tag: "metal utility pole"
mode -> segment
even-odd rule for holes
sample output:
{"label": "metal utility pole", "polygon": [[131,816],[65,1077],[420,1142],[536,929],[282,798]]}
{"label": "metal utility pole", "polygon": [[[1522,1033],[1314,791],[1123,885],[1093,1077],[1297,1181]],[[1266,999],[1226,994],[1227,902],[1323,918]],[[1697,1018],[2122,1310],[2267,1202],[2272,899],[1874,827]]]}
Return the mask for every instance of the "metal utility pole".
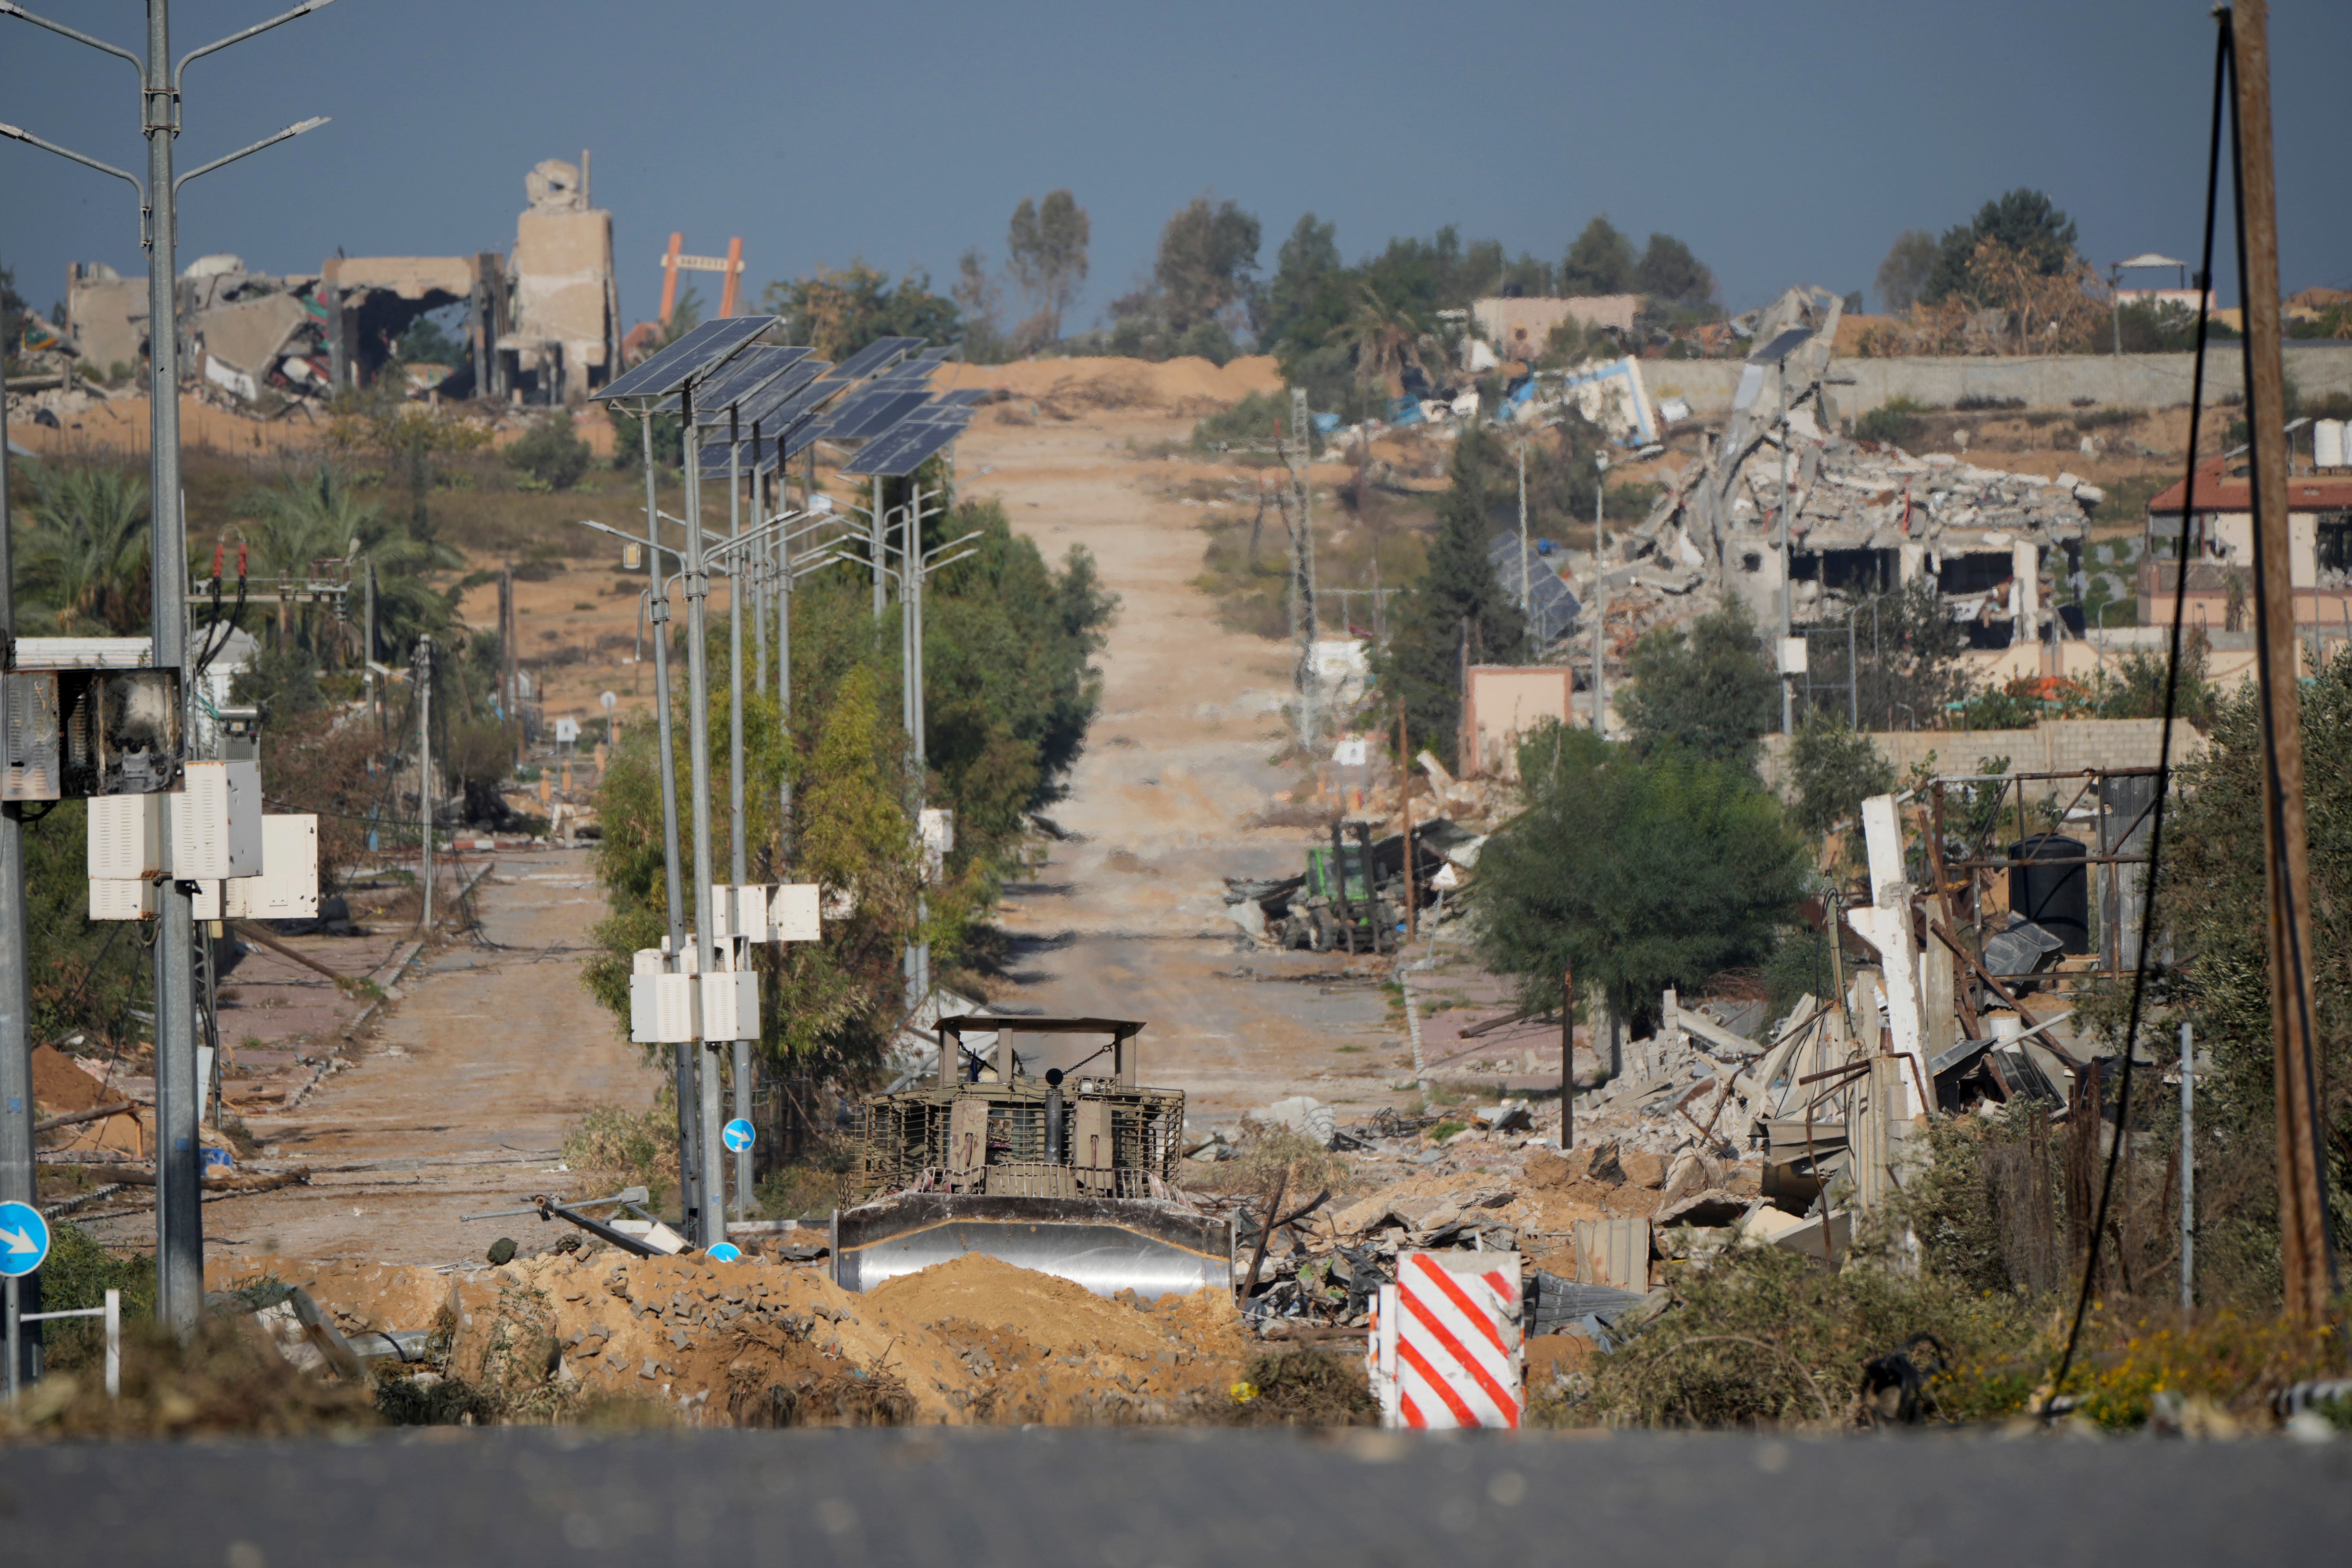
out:
{"label": "metal utility pole", "polygon": [[509,565],[502,569],[499,598],[501,621],[502,681],[501,700],[502,715],[513,727],[516,767],[520,769],[524,760],[525,737],[517,673],[517,644],[519,637],[519,610],[515,601],[513,571]]}
{"label": "metal utility pole", "polygon": [[[710,757],[706,634],[706,603],[709,591],[699,494],[699,437],[693,403],[694,387],[690,380],[680,393],[683,423],[688,662],[689,792],[693,819],[692,875],[694,973],[709,973],[717,969],[712,902],[713,877],[712,826],[709,782]],[[721,1180],[725,1166],[720,1086],[713,1046],[706,1040],[697,1059],[700,1116],[700,1166],[705,1179],[701,1231],[695,1240],[706,1247],[724,1238]]]}
{"label": "metal utility pole", "polygon": [[2192,1026],[2185,1021],[2179,1026],[2180,1124],[2179,1164],[2180,1181],[2180,1256],[2179,1302],[2184,1316],[2193,1310],[2195,1216],[2193,1118],[2194,1085],[2194,1059]]}
{"label": "metal utility pole", "polygon": [[380,731],[383,726],[378,678],[373,668],[377,656],[376,576],[375,564],[371,557],[366,563],[365,589],[365,637],[366,648],[362,662],[373,715]]}
{"label": "metal utility pole", "polygon": [[2264,784],[2263,808],[2269,905],[2267,929],[2273,1026],[2284,1295],[2289,1315],[2309,1324],[2322,1321],[2333,1287],[2318,1105],[2309,868],[2299,707],[2300,649],[2296,638],[2287,478],[2287,453],[2266,0],[2241,0],[2232,17],[2241,278],[2245,307],[2245,369],[2252,456],[2252,481],[2257,554],[2255,578]]}
{"label": "metal utility pole", "polygon": [[434,795],[430,744],[434,658],[433,638],[428,635],[419,637],[415,664],[418,690],[418,765],[421,898],[419,932],[429,939],[435,930],[433,816]]}
{"label": "metal utility pole", "polygon": [[[1780,641],[1776,647],[1775,664],[1784,662],[1780,652],[1791,634],[1793,604],[1793,564],[1790,541],[1790,447],[1785,355],[1776,363],[1776,378],[1779,385],[1780,460],[1780,483],[1778,505],[1779,543],[1781,567]],[[1793,689],[1788,673],[1783,669],[1780,677],[1782,702],[1781,733],[1788,734],[1793,731]]]}
{"label": "metal utility pole", "polygon": [[1561,1085],[1561,1128],[1560,1147],[1563,1152],[1574,1147],[1573,1007],[1573,968],[1563,968],[1561,987],[1561,1045],[1563,1056]]}
{"label": "metal utility pole", "polygon": [[[751,565],[753,588],[747,607],[755,634],[751,687],[754,693],[765,693],[769,658],[769,642],[764,599],[771,587],[771,559],[774,542],[763,543]],[[764,473],[756,469],[752,478],[754,517],[765,523],[770,513],[767,483]],[[758,451],[759,426],[753,426],[753,450]]]}
{"label": "metal utility pole", "polygon": [[[1526,443],[1523,438],[1517,446],[1517,481],[1518,536],[1521,547],[1520,564],[1520,607],[1524,617],[1531,613],[1532,599],[1526,480]],[[1599,544],[1596,531],[1596,549]]]}
{"label": "metal utility pole", "polygon": [[[184,505],[180,479],[176,293],[176,197],[179,185],[326,122],[308,120],[175,178],[173,143],[180,129],[183,76],[192,62],[320,8],[331,0],[315,0],[172,60],[167,0],[147,0],[144,56],[8,5],[5,13],[129,62],[141,75],[142,132],[148,144],[146,180],[7,125],[0,132],[131,184],[142,198],[143,243],[149,252],[152,657],[157,668],[184,668],[186,663]],[[202,1236],[198,1172],[199,1085],[195,1082],[194,937],[190,884],[168,878],[158,883],[154,972],[158,1316],[184,1337],[194,1331],[202,1308]],[[171,855],[168,816],[163,828],[164,864]],[[183,703],[194,694],[184,683]]]}
{"label": "metal utility pole", "polygon": [[[0,1202],[37,1203],[34,1144],[35,1105],[30,1062],[29,952],[20,805],[0,804]],[[9,513],[5,400],[0,394],[0,645],[13,650],[14,636],[12,520]],[[26,1365],[21,1346],[11,1339],[5,1382],[12,1394],[35,1369]],[[21,1307],[19,1282],[12,1277],[6,1283],[6,1310],[12,1329]],[[37,1294],[31,1310],[39,1310]]]}
{"label": "metal utility pole", "polygon": [[1286,457],[1294,491],[1298,523],[1294,546],[1294,563],[1302,611],[1297,623],[1300,638],[1301,734],[1304,747],[1311,756],[1318,747],[1319,731],[1318,700],[1319,679],[1315,665],[1315,647],[1318,638],[1316,568],[1309,505],[1311,486],[1311,428],[1307,393],[1302,389],[1293,389],[1290,401],[1291,432]]}
{"label": "metal utility pole", "polygon": [[877,622],[884,616],[886,606],[885,573],[886,524],[883,513],[883,478],[877,474],[873,479],[872,504],[869,519],[872,562],[872,614]]}
{"label": "metal utility pole", "polygon": [[[730,483],[730,531],[736,552],[730,557],[730,868],[732,886],[740,887],[749,883],[744,777],[744,622],[749,604],[748,584],[756,580],[757,563],[742,551],[740,541],[743,531],[740,428],[734,405],[729,406]],[[751,1041],[731,1041],[732,1116],[748,1121],[751,1112]],[[748,1146],[732,1156],[736,1217],[748,1220],[752,1157]]]}
{"label": "metal utility pole", "polygon": [[1596,736],[1605,740],[1606,684],[1604,665],[1606,603],[1607,587],[1604,575],[1596,573],[1594,593],[1594,613],[1591,658],[1592,729]]}

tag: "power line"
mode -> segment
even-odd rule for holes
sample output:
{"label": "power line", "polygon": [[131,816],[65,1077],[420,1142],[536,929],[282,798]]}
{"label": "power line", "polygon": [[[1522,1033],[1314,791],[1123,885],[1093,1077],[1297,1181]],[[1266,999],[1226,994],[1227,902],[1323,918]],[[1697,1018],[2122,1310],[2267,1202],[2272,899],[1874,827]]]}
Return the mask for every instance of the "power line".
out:
{"label": "power line", "polygon": [[[2154,950],[2156,912],[2163,883],[2159,876],[2180,674],[2195,485],[2211,294],[2205,290],[2199,304],[2175,598],[2172,616],[2156,792],[2150,829],[2147,896],[2143,905],[2119,1079],[2116,1132],[2108,1151],[2079,1288],[2063,1352],[2042,1413],[2047,1417],[2063,1390],[2075,1355],[2095,1276],[2121,1153],[2129,1135],[2129,1112],[2135,1056],[2142,1021],[2150,954]],[[2200,275],[2210,278],[2217,216],[2225,86],[2234,67],[2231,12],[2220,11],[2215,60],[2207,197]]]}

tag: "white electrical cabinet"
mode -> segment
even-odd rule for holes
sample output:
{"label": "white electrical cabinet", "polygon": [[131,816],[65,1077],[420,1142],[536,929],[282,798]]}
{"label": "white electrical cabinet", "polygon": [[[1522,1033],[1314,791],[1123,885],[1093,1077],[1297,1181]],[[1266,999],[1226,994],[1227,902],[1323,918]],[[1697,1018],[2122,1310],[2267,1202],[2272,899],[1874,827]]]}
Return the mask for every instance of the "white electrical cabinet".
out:
{"label": "white electrical cabinet", "polygon": [[813,942],[821,940],[820,912],[821,890],[817,884],[788,884],[776,887],[771,903],[771,940],[780,942]]}
{"label": "white electrical cabinet", "polygon": [[111,879],[92,879],[89,882],[89,920],[124,921],[154,918],[156,911],[156,883],[151,880]]}
{"label": "white electrical cabinet", "polygon": [[748,971],[722,971],[696,976],[701,988],[702,1038],[713,1041],[755,1040],[760,1037],[757,973]]}
{"label": "white electrical cabinet", "polygon": [[630,977],[631,1040],[640,1044],[672,1044],[690,1042],[699,1037],[700,991],[697,976],[659,973],[635,973]]}
{"label": "white electrical cabinet", "polygon": [[181,793],[165,796],[171,811],[171,875],[183,881],[256,877],[263,872],[262,801],[258,764],[253,763],[205,761],[187,763]]}
{"label": "white electrical cabinet", "polygon": [[[319,906],[319,849],[318,819],[313,814],[262,816],[263,858],[259,875],[230,883],[227,918],[281,919],[316,919]],[[241,889],[244,907],[237,907]]]}
{"label": "white electrical cabinet", "polygon": [[164,872],[163,826],[172,796],[165,795],[126,795],[94,797],[88,805],[88,874],[91,879],[152,879]]}

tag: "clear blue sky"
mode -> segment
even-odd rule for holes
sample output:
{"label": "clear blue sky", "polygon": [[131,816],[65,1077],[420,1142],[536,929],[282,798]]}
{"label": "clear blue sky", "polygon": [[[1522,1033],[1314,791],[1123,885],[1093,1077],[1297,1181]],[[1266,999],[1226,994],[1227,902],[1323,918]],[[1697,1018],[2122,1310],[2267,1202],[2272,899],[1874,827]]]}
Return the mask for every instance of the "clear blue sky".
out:
{"label": "clear blue sky", "polygon": [[[311,113],[335,123],[187,188],[179,257],[233,250],[264,271],[313,271],[327,254],[447,254],[511,247],[528,166],[592,148],[594,201],[614,212],[625,314],[650,315],[658,296],[656,257],[672,228],[705,255],[741,234],[753,284],[860,258],[892,271],[927,267],[943,289],[969,245],[1000,261],[1008,215],[1021,197],[1067,185],[1093,217],[1093,280],[1071,322],[1083,325],[1146,270],[1167,216],[1205,188],[1237,200],[1265,223],[1264,268],[1301,212],[1333,219],[1349,257],[1445,224],[1552,258],[1596,211],[1633,234],[1675,233],[1712,268],[1735,310],[1798,281],[1864,289],[1897,232],[1944,228],[2008,187],[2041,186],[2079,222],[2084,252],[2099,266],[2143,250],[2194,255],[2213,34],[2203,0],[1989,1],[1936,7],[1824,0],[1606,6],[1463,0],[1452,5],[1031,3],[1003,7],[887,0],[856,6],[629,0],[341,0],[326,10],[193,68],[179,150],[184,169]],[[2273,14],[2284,286],[2352,285],[2352,4],[2280,0]],[[69,259],[141,266],[128,188],[12,142],[0,142],[0,258],[38,309],[60,296]],[[142,166],[130,68],[17,21],[0,17],[0,118],[122,166]],[[268,15],[274,0],[185,0],[173,9],[178,52]],[[131,0],[47,0],[58,20],[136,46],[144,9]]]}

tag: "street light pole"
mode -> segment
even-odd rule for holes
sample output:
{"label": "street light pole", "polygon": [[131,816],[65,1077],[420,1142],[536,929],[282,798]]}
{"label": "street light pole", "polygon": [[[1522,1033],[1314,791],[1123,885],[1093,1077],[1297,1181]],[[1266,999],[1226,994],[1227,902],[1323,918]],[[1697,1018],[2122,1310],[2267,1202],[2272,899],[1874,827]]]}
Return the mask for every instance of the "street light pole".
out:
{"label": "street light pole", "polygon": [[[709,783],[710,758],[705,606],[709,591],[699,496],[699,439],[690,380],[681,390],[686,498],[689,765],[688,791],[693,816],[692,878],[694,972],[705,975],[717,970],[712,900],[713,876],[712,824]],[[709,1247],[724,1238],[721,1184],[725,1168],[719,1078],[707,1037],[697,1059],[700,1116],[700,1163],[704,1184],[699,1245]]]}
{"label": "street light pole", "polygon": [[[142,132],[149,145],[146,181],[5,124],[0,132],[125,181],[141,192],[143,241],[149,260],[152,658],[157,668],[184,668],[186,663],[184,520],[180,480],[175,299],[176,195],[178,185],[325,122],[309,120],[175,178],[173,144],[180,128],[181,80],[189,63],[332,3],[314,0],[172,60],[168,0],[147,0],[144,56],[5,4],[1,12],[125,60],[141,74]],[[159,882],[154,957],[157,1279],[157,1315],[184,1338],[194,1331],[203,1304],[198,1134],[201,1091],[195,1069],[193,884],[167,877]],[[163,864],[170,864],[171,825],[167,815],[163,826]],[[183,682],[183,727],[193,693]]]}
{"label": "street light pole", "polygon": [[[0,1202],[36,1203],[37,1190],[34,1152],[35,1105],[30,1062],[29,952],[23,854],[23,823],[18,804],[0,805]],[[0,394],[0,637],[14,642],[12,522],[9,514],[5,398]],[[6,1384],[13,1392],[33,1370],[22,1364],[22,1348],[9,1344]],[[8,1280],[11,1306],[18,1305],[18,1283]]]}

